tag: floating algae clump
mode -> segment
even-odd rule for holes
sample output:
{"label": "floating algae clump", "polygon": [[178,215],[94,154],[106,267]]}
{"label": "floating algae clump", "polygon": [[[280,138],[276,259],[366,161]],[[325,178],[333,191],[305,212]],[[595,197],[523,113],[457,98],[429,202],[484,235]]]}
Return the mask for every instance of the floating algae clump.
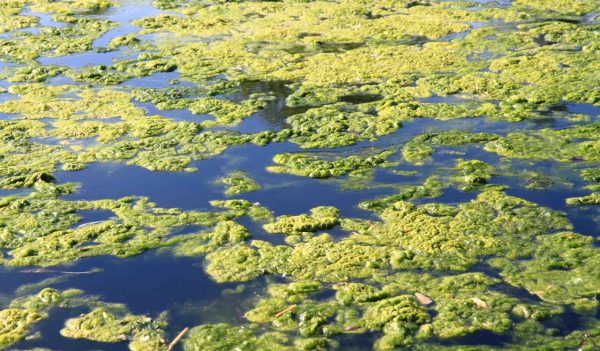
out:
{"label": "floating algae clump", "polygon": [[292,135],[289,140],[299,144],[304,148],[331,148],[354,144],[363,140],[372,140],[379,136],[390,134],[400,128],[400,122],[392,118],[385,118],[376,116],[360,111],[348,104],[337,104],[311,109],[303,114],[296,115],[288,118],[288,122],[292,127]]}
{"label": "floating algae clump", "polygon": [[0,310],[0,348],[4,348],[24,338],[27,334],[31,326],[43,318],[43,316],[36,312],[26,311],[18,309],[9,308],[9,309]]}
{"label": "floating algae clump", "polygon": [[541,160],[554,160],[562,162],[579,161],[585,161],[594,162],[600,160],[600,153],[598,152],[600,145],[600,123],[596,122],[590,124],[573,126],[568,128],[558,130],[550,129],[544,129],[528,133],[520,132],[510,133],[506,136],[490,142],[485,145],[485,150],[496,153],[503,156],[513,158]]}
{"label": "floating algae clump", "polygon": [[445,132],[420,134],[409,141],[402,147],[402,154],[405,160],[412,163],[421,164],[433,154],[435,146],[459,146],[474,143],[480,143],[492,141],[498,139],[498,136],[488,133],[472,133],[465,131],[455,130]]}
{"label": "floating algae clump", "polygon": [[369,210],[381,210],[399,201],[421,198],[433,198],[438,197],[442,194],[443,184],[438,177],[433,176],[426,179],[422,185],[405,185],[401,187],[400,191],[396,194],[372,200],[368,200],[360,203],[358,207]]}
{"label": "floating algae clump", "polygon": [[218,183],[223,185],[226,187],[225,194],[228,195],[237,195],[243,193],[255,191],[260,189],[260,185],[246,172],[242,171],[234,171],[223,177],[218,179]]}
{"label": "floating algae clump", "polygon": [[81,293],[75,290],[67,290],[63,292],[48,288],[42,290],[37,294],[16,299],[12,302],[8,308],[0,309],[0,349],[3,349],[25,338],[30,332],[36,323],[48,317],[48,310],[53,307],[59,306],[72,297]]}
{"label": "floating algae clump", "polygon": [[315,231],[330,229],[339,224],[340,213],[338,209],[333,207],[324,206],[311,209],[310,215],[303,214],[295,216],[281,216],[276,218],[275,222],[266,224],[264,226],[265,230],[270,233],[279,233],[291,235],[296,234],[300,234],[304,232],[317,232]]}
{"label": "floating algae clump", "polygon": [[566,203],[570,205],[596,205],[600,204],[600,193],[592,193],[592,194],[580,197],[574,197],[568,198],[566,199]]}
{"label": "floating algae clump", "polygon": [[581,171],[581,177],[587,181],[600,182],[600,168],[588,168]]}
{"label": "floating algae clump", "polygon": [[598,271],[595,265],[598,253],[593,238],[570,232],[562,232],[556,234],[540,236],[536,239],[535,245],[530,250],[531,259],[520,262],[511,262],[500,258],[491,260],[490,263],[502,270],[502,274],[508,282],[515,285],[522,286],[530,292],[543,300],[556,304],[581,304],[593,302],[600,288],[600,283],[598,279]]}
{"label": "floating algae clump", "polygon": [[60,56],[77,53],[90,50],[95,39],[111,29],[115,28],[117,24],[110,21],[87,18],[76,17],[71,15],[56,15],[56,20],[63,22],[69,25],[62,27],[41,27],[38,33],[22,32],[16,32],[10,37],[0,38],[0,44],[3,48],[0,52],[0,59],[5,61],[30,62],[42,55],[53,56]]}
{"label": "floating algae clump", "polygon": [[286,351],[295,349],[289,345],[289,339],[282,334],[265,334],[257,336],[253,330],[243,326],[237,327],[230,326],[226,324],[207,324],[192,329],[184,342],[184,351],[208,351],[235,350],[245,351],[260,350]]}
{"label": "floating algae clump", "polygon": [[289,153],[276,155],[273,160],[277,165],[268,167],[267,170],[276,173],[287,173],[300,176],[306,176],[312,178],[325,178],[341,176],[349,173],[355,171],[367,170],[377,166],[386,166],[386,159],[396,153],[393,149],[370,155],[353,155],[341,158],[335,158],[331,160],[320,158],[317,154],[299,153]]}
{"label": "floating algae clump", "polygon": [[87,339],[100,342],[113,343],[130,340],[129,349],[133,351],[150,351],[166,349],[163,329],[165,322],[158,320],[153,320],[146,316],[140,316],[128,314],[124,314],[122,306],[114,305],[105,305],[79,317],[67,320],[64,327],[60,332],[62,336],[69,338],[80,339]]}
{"label": "floating algae clump", "polygon": [[[208,242],[213,246],[228,240],[235,242],[244,238],[247,234],[244,228],[227,220],[243,216],[257,209],[251,203],[243,208],[213,212],[183,211],[179,209],[166,209],[160,208],[146,198],[129,197],[118,200],[76,201],[67,201],[56,198],[62,193],[50,185],[46,192],[35,192],[27,196],[4,197],[0,199],[0,211],[3,215],[0,237],[0,247],[9,250],[8,255],[0,259],[1,264],[16,266],[32,265],[43,266],[51,266],[75,261],[79,258],[102,255],[112,255],[120,257],[130,257],[154,248],[172,245],[181,241],[181,238],[169,239],[168,235],[176,228],[188,225],[214,226],[221,221],[213,235],[187,238],[189,246],[193,242]],[[78,224],[82,219],[76,212],[85,210],[107,210],[113,212],[113,218],[97,222]]]}
{"label": "floating algae clump", "polygon": [[[388,350],[595,349],[600,342],[596,295],[600,294],[596,239],[573,232],[571,206],[565,214],[504,193],[507,175],[519,178],[509,191],[517,195],[526,187],[543,191],[572,181],[571,205],[597,204],[598,184],[586,183],[584,193],[569,172],[580,172],[584,181],[598,182],[599,129],[595,114],[598,101],[598,1],[516,0],[508,3],[435,1],[154,1],[154,5],[173,12],[137,11],[139,5],[100,0],[23,0],[0,4],[0,77],[7,88],[0,88],[0,264],[11,266],[54,266],[93,256],[127,257],[160,247],[174,255],[206,256],[205,271],[218,283],[245,282],[247,293],[229,324],[208,324],[193,328],[183,342],[185,350],[323,350],[345,348]],[[267,171],[357,184],[348,196],[359,201],[359,210],[336,204],[335,193],[331,204],[363,218],[344,218],[336,207],[316,207],[308,214],[285,213],[240,199],[210,201],[210,211],[161,208],[141,196],[88,201],[75,185],[60,183],[95,171],[66,174],[103,161],[132,165],[159,172],[202,172],[203,160],[223,154],[225,160],[268,145],[258,153],[275,156]],[[130,313],[121,306],[87,301],[88,313],[68,321],[62,334],[109,343],[128,339],[132,350],[164,350],[162,321]],[[1,331],[0,348],[30,335],[35,323],[51,306],[74,303],[49,289],[39,296],[20,299],[1,310],[10,326]],[[219,178],[229,196],[259,188],[247,173],[234,172]],[[139,18],[113,32],[122,13],[107,9],[119,5]],[[267,235],[270,242],[249,239],[259,225],[267,232],[285,234],[285,239]],[[84,211],[108,213],[107,219],[88,223]],[[410,164],[389,172],[397,153]],[[191,318],[216,323],[227,317]],[[437,149],[443,149],[443,157],[433,157]]]}
{"label": "floating algae clump", "polygon": [[239,243],[251,237],[250,232],[243,226],[233,221],[222,221],[218,223],[213,232],[196,234],[185,235],[181,239],[182,242],[175,248],[175,252],[177,255],[192,256],[203,254],[213,251],[221,246]]}
{"label": "floating algae clump", "polygon": [[487,184],[494,174],[494,167],[489,164],[479,160],[466,160],[458,159],[454,170],[455,174],[451,176],[450,180],[459,184],[462,191],[469,191],[479,188]]}

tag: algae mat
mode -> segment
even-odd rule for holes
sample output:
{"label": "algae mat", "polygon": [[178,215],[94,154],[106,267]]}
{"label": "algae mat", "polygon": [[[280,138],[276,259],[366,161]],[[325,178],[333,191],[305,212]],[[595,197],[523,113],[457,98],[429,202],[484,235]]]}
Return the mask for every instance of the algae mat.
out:
{"label": "algae mat", "polygon": [[92,0],[2,0],[0,8],[0,350],[164,350],[597,350],[600,346],[600,244],[600,4],[597,0],[408,1],[362,1]]}

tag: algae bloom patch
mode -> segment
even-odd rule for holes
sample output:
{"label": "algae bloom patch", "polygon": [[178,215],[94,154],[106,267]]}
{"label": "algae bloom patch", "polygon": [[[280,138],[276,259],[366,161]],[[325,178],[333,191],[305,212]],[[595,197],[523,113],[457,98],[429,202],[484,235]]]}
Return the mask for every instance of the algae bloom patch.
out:
{"label": "algae bloom patch", "polygon": [[600,210],[600,4],[597,0],[463,1],[425,0],[253,1],[189,0],[9,0],[0,5],[0,349],[41,350],[127,348],[133,351],[314,350],[596,350],[600,344],[600,248],[598,241]]}

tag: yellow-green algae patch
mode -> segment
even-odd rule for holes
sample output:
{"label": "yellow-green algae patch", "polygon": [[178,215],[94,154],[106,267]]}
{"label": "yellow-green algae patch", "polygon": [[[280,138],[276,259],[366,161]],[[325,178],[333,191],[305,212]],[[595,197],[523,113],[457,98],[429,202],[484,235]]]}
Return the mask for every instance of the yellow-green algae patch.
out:
{"label": "yellow-green algae patch", "polygon": [[[571,226],[562,214],[521,199],[508,196],[497,190],[489,190],[480,194],[474,201],[453,206],[438,204],[427,204],[417,207],[401,200],[378,208],[383,222],[365,222],[341,219],[342,227],[353,232],[348,236],[336,241],[327,234],[300,238],[285,245],[276,246],[262,241],[255,241],[218,250],[208,256],[207,272],[218,281],[244,281],[266,273],[281,274],[299,279],[314,279],[333,282],[354,279],[375,277],[390,269],[397,270],[414,269],[464,271],[476,265],[482,258],[499,267],[502,275],[515,284],[526,288],[545,300],[556,302],[554,286],[560,286],[563,279],[575,279],[580,282],[572,288],[558,289],[561,301],[571,302],[593,296],[600,288],[591,274],[585,273],[581,265],[591,263],[596,252],[591,239],[569,232]],[[269,230],[296,233],[306,231],[304,226],[297,228],[293,225],[299,217],[288,217],[295,220],[283,228],[283,221],[266,225]],[[551,245],[562,254],[558,257],[546,245]],[[536,277],[547,275],[549,281],[542,283]],[[319,229],[307,218],[311,230]],[[548,291],[541,290],[536,284],[542,284]],[[578,258],[572,262],[571,255]],[[335,223],[328,220],[327,226]]]}
{"label": "yellow-green algae patch", "polygon": [[383,152],[362,155],[354,154],[347,157],[335,157],[331,160],[320,157],[316,154],[304,153],[289,153],[276,155],[272,160],[278,165],[267,167],[267,171],[275,173],[286,173],[313,178],[325,178],[341,176],[352,172],[369,170],[377,166],[383,167],[390,164],[385,160],[396,153],[394,150],[381,151]]}
{"label": "yellow-green algae patch", "polygon": [[600,152],[598,152],[600,145],[600,123],[596,122],[591,124],[573,126],[568,128],[556,130],[554,129],[544,129],[528,133],[522,132],[514,132],[490,142],[485,145],[485,150],[497,153],[502,156],[514,158],[545,160],[554,160],[562,162],[577,161],[587,161],[594,162],[600,160]]}
{"label": "yellow-green algae patch", "polygon": [[[268,218],[270,213],[250,203],[230,204],[214,204],[227,210],[223,211],[185,211],[175,208],[168,209],[160,208],[146,198],[127,197],[118,200],[68,201],[57,198],[65,191],[65,186],[56,186],[46,183],[36,184],[38,190],[26,196],[18,196],[4,197],[0,199],[0,211],[2,215],[0,235],[0,247],[8,251],[0,259],[0,263],[12,266],[52,266],[64,263],[69,263],[85,257],[104,255],[127,257],[139,254],[151,249],[173,245],[182,241],[187,242],[187,246],[199,241],[210,241],[212,246],[221,244],[228,235],[228,229],[234,229],[239,233],[230,235],[233,242],[245,239],[248,234],[241,234],[245,229],[233,222],[226,221],[247,215],[259,218]],[[169,234],[177,228],[190,225],[216,226],[214,238],[201,236],[176,237],[170,238]],[[84,210],[106,210],[112,212],[111,218],[97,222],[80,224],[82,217],[76,213]]]}
{"label": "yellow-green algae patch", "polygon": [[115,22],[77,17],[72,15],[56,15],[54,20],[67,23],[69,26],[61,27],[44,27],[40,28],[38,33],[22,32],[16,32],[11,37],[5,38],[0,38],[0,60],[4,61],[27,62],[31,62],[41,56],[62,56],[86,51],[92,49],[92,45],[95,40],[110,29],[114,29],[117,25]]}
{"label": "yellow-green algae patch", "polygon": [[301,234],[304,232],[315,232],[319,230],[323,230],[330,229],[339,224],[339,220],[340,214],[338,209],[334,207],[323,206],[312,209],[310,215],[303,214],[295,216],[280,216],[273,222],[264,225],[264,229],[268,232],[273,233],[281,233],[290,235],[297,234]]}
{"label": "yellow-green algae patch", "polygon": [[[18,141],[6,145],[2,152],[6,155],[1,161],[6,165],[5,176],[24,177],[27,173],[41,171],[52,172],[60,163],[63,170],[78,170],[93,162],[104,161],[122,161],[156,171],[177,171],[191,172],[197,169],[191,166],[192,161],[212,157],[221,153],[231,146],[248,144],[265,145],[271,142],[283,141],[289,134],[289,130],[278,133],[267,131],[247,135],[229,130],[205,131],[200,123],[190,122],[179,122],[157,115],[147,115],[145,110],[133,102],[135,94],[111,89],[80,89],[74,86],[47,86],[40,84],[24,84],[10,87],[10,93],[18,94],[20,98],[0,103],[0,112],[18,115],[20,119],[1,121],[7,136]],[[23,150],[38,157],[25,157]],[[57,140],[53,145],[46,144],[46,140]],[[31,142],[30,138],[36,138],[38,142]],[[209,120],[210,124],[214,124],[216,120]]]}
{"label": "yellow-green algae patch", "polygon": [[454,169],[454,174],[450,177],[450,181],[457,183],[462,191],[468,191],[476,189],[486,185],[491,179],[496,169],[491,165],[485,162],[478,160],[469,160],[457,159],[456,165]]}
{"label": "yellow-green algae patch", "polygon": [[66,338],[82,338],[102,342],[117,342],[130,341],[129,348],[133,351],[153,351],[166,349],[163,329],[166,325],[166,315],[161,315],[157,320],[146,316],[128,314],[125,305],[107,303],[100,301],[93,297],[82,296],[82,291],[74,289],[59,291],[48,287],[36,294],[15,298],[6,309],[0,310],[0,349],[3,349],[25,338],[31,331],[36,323],[49,317],[48,313],[53,308],[72,308],[85,306],[93,310],[79,317],[67,320],[64,327],[60,332]]}
{"label": "yellow-green algae patch", "polygon": [[160,319],[154,320],[146,316],[134,315],[126,313],[125,307],[121,305],[116,305],[106,304],[105,306],[97,308],[90,312],[79,317],[70,319],[65,322],[64,328],[60,331],[61,335],[67,338],[84,339],[101,342],[110,343],[129,341],[129,349],[133,351],[147,351],[166,350],[167,348],[163,329],[166,323]]}
{"label": "yellow-green algae patch", "polygon": [[570,205],[596,205],[600,204],[600,193],[592,193],[592,194],[584,196],[567,198],[566,203]]}
{"label": "yellow-green algae patch", "polygon": [[[183,16],[168,13],[133,21],[145,33],[161,33],[166,39],[150,43],[135,33],[113,39],[95,54],[117,49],[134,50],[138,53],[105,65],[76,68],[38,64],[36,58],[85,52],[116,23],[90,16],[117,4],[105,0],[47,1],[13,1],[0,6],[1,32],[12,32],[0,38],[0,60],[27,64],[3,70],[0,76],[12,83],[46,82],[49,78],[65,76],[82,85],[14,84],[6,91],[18,96],[0,103],[1,122],[0,185],[3,189],[31,188],[32,193],[0,198],[0,263],[10,265],[55,265],[97,255],[125,257],[167,245],[178,255],[207,255],[206,272],[218,282],[248,281],[261,276],[277,276],[276,281],[267,280],[267,296],[257,295],[243,325],[207,324],[194,328],[185,340],[185,350],[320,350],[336,348],[339,334],[364,334],[377,350],[414,349],[491,349],[495,347],[455,345],[451,339],[484,332],[511,337],[503,346],[513,349],[594,349],[599,342],[596,297],[599,292],[596,239],[575,233],[565,215],[487,186],[498,167],[475,159],[458,159],[448,178],[429,176],[422,184],[404,184],[392,195],[361,202],[360,208],[375,211],[373,220],[343,218],[335,207],[315,207],[310,214],[273,216],[270,210],[242,199],[211,202],[219,210],[206,212],[159,208],[142,197],[93,201],[70,201],[61,197],[77,190],[72,184],[56,184],[56,170],[79,170],[94,162],[117,161],[156,171],[197,171],[195,162],[224,152],[232,146],[290,141],[302,148],[342,148],[401,131],[402,124],[420,117],[441,121],[473,117],[528,123],[564,122],[568,127],[487,133],[453,130],[441,133],[434,127],[389,150],[338,154],[279,153],[269,171],[318,178],[354,176],[373,183],[374,168],[393,165],[387,160],[399,149],[404,160],[418,166],[428,161],[437,148],[476,143],[504,158],[592,163],[598,161],[598,124],[590,116],[557,110],[572,102],[598,104],[598,30],[596,1],[514,1],[509,5],[433,1],[210,1],[183,3],[156,0],[156,7],[175,9]],[[131,340],[131,350],[163,349],[161,324],[112,305],[104,305],[68,322],[62,333],[98,341]],[[268,91],[232,98],[247,81],[285,81],[291,93],[282,99],[289,108],[302,107],[287,116],[285,130],[245,134],[217,127],[232,127],[269,105],[276,98]],[[136,89],[108,87],[134,79],[175,71],[198,84],[198,88]],[[251,240],[251,231],[234,220],[245,215],[262,224],[267,232],[286,234],[286,245]],[[451,205],[433,202],[448,187],[446,183],[463,191],[477,191],[475,200]],[[109,210],[113,217],[97,223],[82,223],[79,210]],[[198,122],[178,122],[160,115],[174,109],[186,109],[199,117]],[[571,310],[577,312],[578,330],[559,331],[553,326]],[[241,175],[227,177],[232,194],[255,187]],[[62,27],[39,27],[39,20],[25,10],[50,13]],[[177,227],[198,224],[212,229],[171,237]],[[598,203],[597,193],[566,200],[573,205]],[[547,187],[544,174],[533,171],[529,188]],[[137,102],[150,103],[159,110],[158,115],[149,115]],[[585,181],[598,181],[592,169],[581,172]],[[347,232],[343,236],[315,233],[333,228]],[[29,330],[29,321],[14,330]]]}
{"label": "yellow-green algae patch", "polygon": [[36,294],[19,298],[12,301],[8,307],[0,310],[0,349],[4,349],[27,337],[38,322],[48,317],[48,311],[53,307],[61,306],[69,303],[68,300],[82,293],[77,290],[66,290],[62,292],[53,289],[47,288]]}
{"label": "yellow-green algae patch", "polygon": [[252,329],[244,326],[235,327],[224,324],[215,324],[213,325],[204,325],[196,327],[190,331],[189,335],[186,339],[184,345],[184,350],[189,351],[198,351],[202,350],[211,351],[216,351],[232,349],[236,349],[241,351],[262,350],[287,351],[293,349],[289,343],[289,339],[284,334],[274,333],[265,334],[257,336]]}
{"label": "yellow-green algae patch", "polygon": [[494,141],[500,137],[491,133],[471,133],[467,131],[459,130],[451,130],[445,132],[420,134],[414,137],[403,146],[401,150],[403,158],[407,161],[418,164],[422,164],[426,160],[435,152],[434,147],[445,146],[459,146],[474,143],[480,143]]}
{"label": "yellow-green algae patch", "polygon": [[187,235],[181,238],[182,242],[176,246],[174,250],[175,254],[185,256],[193,256],[208,253],[215,250],[221,246],[239,243],[251,237],[250,232],[243,226],[233,221],[220,221],[212,232]]}
{"label": "yellow-green algae patch", "polygon": [[296,115],[287,119],[292,127],[292,135],[289,139],[305,148],[332,148],[342,146],[351,145],[363,140],[373,140],[377,137],[389,134],[400,128],[401,124],[397,118],[388,118],[381,116],[376,116],[362,111],[351,105],[342,103],[311,109],[303,114]]}

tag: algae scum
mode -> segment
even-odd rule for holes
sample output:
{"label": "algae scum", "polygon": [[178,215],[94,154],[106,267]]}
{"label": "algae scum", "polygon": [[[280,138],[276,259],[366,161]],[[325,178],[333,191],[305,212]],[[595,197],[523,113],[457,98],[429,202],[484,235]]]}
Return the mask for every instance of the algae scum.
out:
{"label": "algae scum", "polygon": [[0,0],[0,349],[49,351],[102,350],[164,351],[297,350],[600,350],[600,119],[600,3],[596,0],[428,1],[318,0],[248,1]]}

